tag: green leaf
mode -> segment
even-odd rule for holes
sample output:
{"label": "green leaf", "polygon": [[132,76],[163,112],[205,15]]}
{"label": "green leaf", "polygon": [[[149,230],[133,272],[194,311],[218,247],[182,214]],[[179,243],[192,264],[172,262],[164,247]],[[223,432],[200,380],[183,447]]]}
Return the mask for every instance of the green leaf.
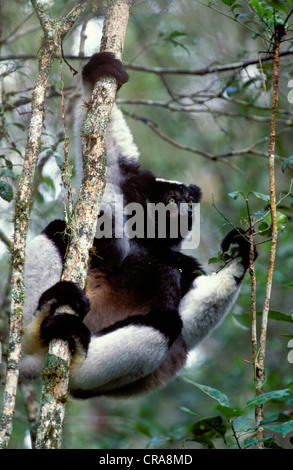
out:
{"label": "green leaf", "polygon": [[233,429],[237,432],[245,432],[256,429],[254,425],[253,427],[250,423],[250,419],[241,416],[233,420]]}
{"label": "green leaf", "polygon": [[274,432],[278,432],[282,434],[283,437],[286,437],[287,434],[291,432],[293,432],[293,420],[291,420],[284,423],[277,425],[264,425],[265,428],[270,430]]}
{"label": "green leaf", "polygon": [[239,195],[242,195],[245,199],[245,196],[243,192],[239,190],[238,191],[234,191],[229,193],[228,194],[229,197],[235,200],[237,199]]}
{"label": "green leaf", "polygon": [[[260,222],[258,227],[260,232],[261,232],[261,235],[266,237],[271,235],[272,220],[271,215],[270,213],[264,217],[263,221]],[[282,230],[285,226],[285,225],[288,221],[288,217],[286,215],[279,211],[278,210],[276,214],[277,222],[277,228],[278,230]]]}
{"label": "green leaf", "polygon": [[215,448],[214,444],[211,440],[212,437],[216,438],[221,437],[225,440],[225,435],[227,429],[222,417],[218,416],[217,417],[205,418],[201,419],[194,424],[192,428],[192,440],[201,444],[209,448]]}
{"label": "green leaf", "polygon": [[218,412],[222,414],[224,417],[228,419],[228,420],[238,416],[241,416],[242,412],[241,410],[237,410],[237,409],[225,406],[218,404],[215,408]]}
{"label": "green leaf", "polygon": [[261,15],[265,13],[265,11],[262,5],[263,2],[261,2],[257,0],[251,0],[251,2],[250,2],[252,6],[256,11],[257,13]]}
{"label": "green leaf", "polygon": [[236,4],[234,4],[231,9],[233,10],[231,11],[233,11],[238,8],[243,8],[243,5],[242,5],[238,3]]}
{"label": "green leaf", "polygon": [[293,164],[293,155],[292,155],[286,159],[282,164],[281,167],[283,172],[285,172],[286,168]]}
{"label": "green leaf", "polygon": [[244,441],[244,448],[248,448],[255,445],[259,443],[264,443],[264,447],[269,448],[276,448],[280,449],[282,447],[279,447],[275,442],[273,438],[266,437],[268,438],[258,439],[260,440],[254,440],[250,438],[246,438]]}
{"label": "green leaf", "polygon": [[254,194],[257,198],[262,200],[266,202],[269,202],[270,200],[270,196],[259,192],[252,191],[248,194]]}
{"label": "green leaf", "polygon": [[17,177],[13,171],[13,170],[6,168],[1,171],[1,176],[7,178],[16,179]]}
{"label": "green leaf", "polygon": [[282,447],[281,447],[276,443],[274,438],[269,438],[265,440],[264,441],[264,447],[270,449],[282,449]]}
{"label": "green leaf", "polygon": [[223,393],[213,388],[197,383],[190,379],[184,376],[184,380],[189,383],[195,386],[205,393],[206,394],[218,402],[219,404],[224,406],[229,407],[229,400],[227,396]]}
{"label": "green leaf", "polygon": [[178,40],[178,38],[188,38],[192,40],[194,39],[190,34],[183,32],[178,31],[174,31],[167,37],[166,38],[166,42],[175,46],[181,47],[183,49],[190,55],[190,53],[188,49],[183,43]]}
{"label": "green leaf", "polygon": [[271,230],[269,225],[263,220],[264,221],[260,222],[258,228],[261,235],[265,237],[269,237],[271,234]]}
{"label": "green leaf", "polygon": [[282,390],[276,390],[271,392],[265,393],[262,394],[256,397],[254,397],[247,401],[246,406],[253,406],[262,404],[272,399],[277,399],[282,398],[286,396],[290,393],[290,389],[284,389]]}
{"label": "green leaf", "polygon": [[285,338],[289,340],[293,339],[293,334],[280,334],[280,336]]}
{"label": "green leaf", "polygon": [[217,263],[221,260],[217,257],[213,257],[209,259],[208,264],[212,264]]}
{"label": "green leaf", "polygon": [[54,192],[55,190],[55,185],[53,180],[48,176],[43,176],[43,180],[44,184],[46,184],[48,187],[49,188],[53,190]]}
{"label": "green leaf", "polygon": [[285,226],[285,225],[288,221],[288,217],[284,214],[278,211],[277,212],[277,226],[278,230],[282,230]]}
{"label": "green leaf", "polygon": [[237,1],[235,0],[222,0],[222,3],[227,4],[225,5],[231,6]]}
{"label": "green leaf", "polygon": [[54,153],[54,157],[59,168],[62,169],[63,167],[63,163],[64,163],[62,158],[59,155],[55,154]]}
{"label": "green leaf", "polygon": [[193,416],[200,417],[199,415],[189,409],[190,408],[182,407],[180,405],[179,409],[184,412],[188,414]]}
{"label": "green leaf", "polygon": [[274,423],[278,423],[279,424],[284,423],[290,420],[292,420],[293,422],[293,415],[291,418],[291,416],[281,412],[276,415],[271,416],[266,419],[262,420],[262,425],[266,425]]}
{"label": "green leaf", "polygon": [[0,197],[10,203],[13,198],[14,193],[13,192],[13,188],[8,183],[4,181],[0,181]]}
{"label": "green leaf", "polygon": [[[269,319],[271,319],[277,321],[281,321],[286,322],[293,323],[293,314],[287,314],[277,311],[273,310],[269,310],[268,315]],[[257,312],[257,315],[261,316],[261,312]]]}
{"label": "green leaf", "polygon": [[288,13],[288,8],[284,5],[282,1],[278,0],[268,0],[268,3],[277,11],[282,11],[286,13]]}
{"label": "green leaf", "polygon": [[[269,310],[268,314],[268,318],[271,320],[277,321],[281,321],[289,323],[293,323],[293,314],[286,314],[282,312],[279,311]],[[233,314],[233,316],[237,322],[239,322],[242,326],[249,327],[251,324],[251,312],[246,312],[242,314]],[[258,316],[262,316],[262,312],[257,310],[256,315]]]}

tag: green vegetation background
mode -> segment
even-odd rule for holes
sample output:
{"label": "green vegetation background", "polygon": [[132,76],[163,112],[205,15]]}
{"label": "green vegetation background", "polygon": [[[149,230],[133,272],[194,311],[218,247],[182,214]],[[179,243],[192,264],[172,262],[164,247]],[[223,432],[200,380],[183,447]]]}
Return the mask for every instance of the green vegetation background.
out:
{"label": "green vegetation background", "polygon": [[[221,240],[229,228],[212,203],[213,196],[217,208],[237,226],[247,217],[243,198],[233,199],[227,195],[234,191],[269,193],[267,163],[265,156],[244,154],[214,161],[194,153],[177,148],[162,140],[142,121],[133,119],[133,115],[154,121],[161,131],[180,144],[220,155],[232,150],[245,148],[269,135],[269,109],[265,111],[266,99],[259,67],[255,65],[240,72],[236,70],[214,75],[194,76],[153,74],[129,69],[130,80],[119,93],[119,99],[170,101],[167,86],[176,95],[197,95],[197,112],[173,112],[163,107],[121,103],[140,150],[142,164],[160,177],[198,184],[203,190],[201,209],[201,243],[193,253],[207,269],[214,269],[207,261],[217,255]],[[254,394],[253,368],[251,364],[251,333],[248,323],[234,317],[250,311],[250,282],[247,274],[238,300],[232,311],[218,329],[201,344],[180,376],[163,389],[137,398],[118,400],[99,398],[83,402],[69,399],[63,445],[67,448],[110,448],[180,447],[199,417],[216,416],[215,401],[183,379],[183,375],[219,390],[228,396],[232,407],[241,408]],[[258,58],[258,51],[267,51],[268,45],[260,38],[255,38],[250,30],[196,1],[148,1],[134,4],[127,34],[124,61],[142,65],[199,69],[211,65],[217,65]],[[47,99],[46,124],[41,157],[50,151],[52,156],[45,166],[34,205],[31,226],[31,234],[39,232],[53,217],[62,216],[63,203],[60,194],[60,171],[58,164],[62,158],[62,142],[53,150],[59,132],[63,130],[59,95]],[[1,179],[15,186],[25,145],[29,115],[26,106],[7,108],[3,100],[1,120],[2,134]],[[292,167],[282,168],[282,163],[292,155],[293,104],[288,102],[288,84],[293,68],[291,55],[282,59],[280,83],[280,128],[286,129],[277,139],[277,194],[288,194],[292,177]],[[292,288],[284,286],[292,281],[293,264],[292,249],[292,195],[283,203],[288,222],[280,234],[273,289],[271,309],[292,314]],[[292,324],[271,320],[269,324],[266,362],[267,376],[265,391],[289,388],[292,381],[293,364],[288,361],[288,338],[280,335],[292,333]],[[37,70],[37,60],[15,60],[15,71],[11,75],[12,62],[7,61],[1,80],[5,93],[2,97],[8,104],[27,95],[25,90],[33,85]],[[1,30],[3,39],[33,10],[28,1],[6,0],[1,3]],[[42,32],[38,29],[1,46],[1,56],[28,54],[37,56]],[[66,101],[72,160],[74,155],[73,110],[75,102],[74,91],[79,82],[64,65],[63,74],[65,89],[73,88]],[[256,265],[258,310],[262,307],[268,260],[269,244],[263,244],[258,247],[259,255]],[[10,448],[22,448],[26,445],[28,426],[20,395]],[[8,309],[6,299],[9,257],[2,242],[0,256],[0,305],[5,315]],[[292,413],[292,393],[281,400],[272,400],[265,405],[265,416],[271,417],[280,413]],[[12,232],[12,202],[2,201],[0,205],[1,229],[9,237]],[[251,197],[251,212],[265,212],[265,200]],[[60,90],[59,64],[57,60],[52,75],[52,89]],[[271,62],[266,62],[263,66],[270,103]],[[64,54],[71,54],[74,38],[72,34],[64,43]],[[69,9],[68,2],[59,0],[56,4],[56,14]],[[268,143],[264,142],[256,148],[261,153],[267,152]],[[33,15],[25,26],[30,27],[39,24]],[[4,340],[6,335],[5,318],[0,323]],[[81,70],[82,61],[71,61],[74,68]],[[180,407],[191,409],[198,417],[185,413]],[[290,447],[289,434],[281,444]],[[222,440],[217,440],[216,447],[226,446]],[[23,90],[19,95],[6,95],[17,90]],[[215,99],[220,90],[224,99]],[[185,447],[198,445],[185,441]],[[235,446],[234,438],[228,438],[228,442]],[[246,416],[253,418],[253,408]]]}

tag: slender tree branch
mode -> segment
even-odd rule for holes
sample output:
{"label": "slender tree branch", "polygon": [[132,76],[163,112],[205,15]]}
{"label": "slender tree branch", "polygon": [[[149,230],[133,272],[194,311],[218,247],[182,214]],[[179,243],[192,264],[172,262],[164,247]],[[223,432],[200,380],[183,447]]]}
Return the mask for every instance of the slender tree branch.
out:
{"label": "slender tree branch", "polygon": [[[276,38],[276,43],[274,49],[273,72],[273,94],[271,110],[271,118],[268,163],[270,192],[270,209],[272,222],[271,227],[272,232],[268,271],[266,285],[265,296],[262,313],[260,340],[260,348],[258,357],[256,361],[256,395],[263,394],[263,385],[265,381],[265,364],[266,342],[268,315],[270,305],[274,268],[277,245],[278,228],[277,227],[277,210],[276,201],[275,178],[275,153],[276,131],[276,120],[278,105],[279,64],[279,55],[281,38]],[[258,440],[263,438],[263,430],[260,425],[263,418],[263,405],[256,405],[255,413],[256,415],[256,424],[259,426],[257,436]],[[261,442],[257,447],[263,447]]]}
{"label": "slender tree branch", "polygon": [[[259,64],[259,59],[248,59],[242,62],[238,62],[227,64],[204,67],[200,69],[190,69],[173,67],[171,68],[149,66],[145,66],[128,62],[124,63],[124,67],[129,69],[148,73],[163,74],[188,75],[203,76],[208,74],[219,73],[230,71],[243,69],[251,65],[255,65]],[[18,54],[17,56],[11,55],[0,56],[0,61],[15,60],[22,60],[37,59],[33,54]],[[66,55],[66,60],[89,60],[88,56],[83,57],[67,54]],[[293,54],[293,49],[291,48],[286,51],[280,52],[280,58],[288,56]],[[262,62],[272,61],[273,57],[270,53],[266,57],[262,58]]]}
{"label": "slender tree branch", "polygon": [[[213,109],[208,106],[201,103],[199,105],[193,104],[182,105],[174,103],[173,100],[169,101],[148,100],[144,99],[118,99],[116,103],[123,104],[128,104],[132,105],[135,104],[149,106],[156,106],[164,108],[170,110],[171,112],[196,113],[196,114],[205,113],[227,117],[237,118],[244,119],[250,121],[261,122],[266,123],[270,122],[271,118],[257,115],[240,113],[223,110]],[[292,119],[284,119],[279,121],[279,123],[290,126],[292,126]],[[291,116],[293,113],[289,111],[285,113]],[[209,100],[214,99],[219,97],[215,96],[209,98]]]}
{"label": "slender tree branch", "polygon": [[267,157],[267,153],[255,150],[254,147],[266,140],[266,138],[256,142],[245,148],[237,150],[232,150],[228,152],[221,154],[212,154],[208,152],[188,146],[181,144],[173,139],[172,139],[162,132],[154,122],[148,119],[136,116],[132,114],[127,113],[130,117],[136,120],[140,121],[144,123],[156,134],[161,138],[175,147],[184,150],[197,154],[206,158],[210,160],[217,161],[222,161],[227,158],[243,155],[252,155],[264,157]]}
{"label": "slender tree branch", "polygon": [[252,332],[251,336],[252,344],[252,361],[254,368],[257,360],[257,352],[258,346],[257,337],[256,302],[256,278],[254,264],[255,253],[254,252],[255,248],[254,243],[254,231],[253,224],[248,201],[248,198],[246,198],[246,203],[249,225],[249,239],[250,243],[249,260],[249,272],[251,284],[251,311],[252,321],[251,319],[252,327]]}
{"label": "slender tree branch", "polygon": [[[133,70],[151,73],[160,74],[198,75],[200,76],[210,74],[243,69],[251,65],[256,65],[260,62],[258,59],[249,59],[242,62],[237,62],[229,64],[210,66],[199,69],[171,68],[158,67],[150,66],[144,66],[136,64],[128,63],[127,62],[124,64],[126,68]],[[284,57],[293,54],[293,49],[290,49],[281,53],[280,52],[280,57]],[[262,62],[271,61],[273,56],[268,55],[262,59]]]}

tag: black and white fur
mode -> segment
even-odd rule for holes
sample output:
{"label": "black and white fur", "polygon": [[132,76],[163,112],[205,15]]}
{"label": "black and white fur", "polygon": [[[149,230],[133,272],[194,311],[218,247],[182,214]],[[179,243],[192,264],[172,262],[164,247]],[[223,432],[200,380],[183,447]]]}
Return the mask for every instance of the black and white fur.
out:
{"label": "black and white fur", "polygon": [[[24,349],[26,354],[22,364],[22,373],[33,378],[43,367],[48,343],[53,337],[68,339],[73,355],[70,384],[72,396],[84,398],[100,395],[126,396],[149,390],[167,383],[184,365],[189,351],[196,346],[221,322],[237,298],[241,282],[248,266],[249,243],[241,230],[229,232],[222,245],[224,251],[228,251],[231,244],[238,244],[238,256],[230,260],[220,272],[207,276],[196,259],[182,254],[179,250],[182,239],[140,238],[101,238],[98,233],[94,243],[85,294],[74,284],[60,281],[64,258],[70,235],[65,232],[65,222],[56,219],[30,243],[27,252],[25,275],[26,292]],[[124,196],[125,203],[138,202],[146,207],[148,203],[167,202],[172,195],[172,201],[199,203],[202,193],[197,186],[157,179],[147,170],[142,170],[138,163],[139,155],[123,116],[115,105],[112,113],[107,135],[108,179],[102,207],[101,217],[105,212],[108,204],[113,206],[117,195]],[[95,54],[83,70],[83,83],[88,97],[98,77],[105,75],[115,76],[120,86],[128,79],[119,62],[110,54]],[[54,314],[56,308],[69,305],[78,315]]]}

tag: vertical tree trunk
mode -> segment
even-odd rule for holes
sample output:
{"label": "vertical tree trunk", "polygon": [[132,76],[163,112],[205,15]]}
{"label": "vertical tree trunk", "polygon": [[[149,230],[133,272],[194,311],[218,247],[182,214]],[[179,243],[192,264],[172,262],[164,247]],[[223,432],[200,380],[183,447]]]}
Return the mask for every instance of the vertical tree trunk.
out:
{"label": "vertical tree trunk", "polygon": [[[278,234],[277,221],[276,195],[275,186],[275,153],[276,131],[276,121],[278,106],[279,63],[280,44],[282,37],[276,36],[276,41],[274,49],[273,68],[273,94],[271,112],[270,134],[268,163],[269,171],[270,199],[270,207],[272,223],[272,235],[268,270],[264,303],[263,307],[262,316],[260,338],[260,347],[258,357],[255,358],[255,369],[256,391],[256,395],[261,395],[263,392],[263,385],[265,381],[265,362],[266,342],[268,315],[270,305],[271,293],[277,245],[277,238]],[[259,426],[263,418],[263,405],[261,404],[255,407],[256,424]],[[257,440],[263,439],[263,430],[260,426],[257,433]],[[262,442],[256,446],[262,448]]]}
{"label": "vertical tree trunk", "polygon": [[15,201],[14,243],[12,251],[11,306],[10,329],[6,382],[4,392],[4,401],[0,431],[0,448],[7,448],[12,429],[19,370],[21,352],[22,314],[24,299],[24,265],[25,259],[26,237],[29,221],[34,179],[44,121],[44,102],[50,71],[50,66],[54,60],[60,42],[70,29],[85,6],[83,1],[79,0],[75,6],[65,18],[60,23],[49,20],[47,7],[42,1],[40,5],[38,0],[31,0],[43,28],[45,37],[39,64],[39,73],[34,90],[32,102],[32,114],[23,168]]}
{"label": "vertical tree trunk", "polygon": [[[106,181],[106,171],[105,134],[111,111],[116,96],[117,84],[114,78],[106,77],[97,83],[88,107],[88,112],[84,123],[82,149],[84,173],[78,200],[74,209],[75,221],[71,225],[73,234],[65,264],[62,279],[73,281],[83,288],[85,287],[89,256],[89,250],[92,246],[97,223],[97,219]],[[67,395],[71,355],[66,341],[55,340],[50,343],[42,395],[42,400],[36,445],[37,448],[59,448],[61,443],[63,422],[65,414],[65,402]],[[104,24],[101,51],[107,50],[115,53],[116,57],[121,59],[131,4],[131,0],[109,0]],[[63,312],[68,309],[61,308]]]}

